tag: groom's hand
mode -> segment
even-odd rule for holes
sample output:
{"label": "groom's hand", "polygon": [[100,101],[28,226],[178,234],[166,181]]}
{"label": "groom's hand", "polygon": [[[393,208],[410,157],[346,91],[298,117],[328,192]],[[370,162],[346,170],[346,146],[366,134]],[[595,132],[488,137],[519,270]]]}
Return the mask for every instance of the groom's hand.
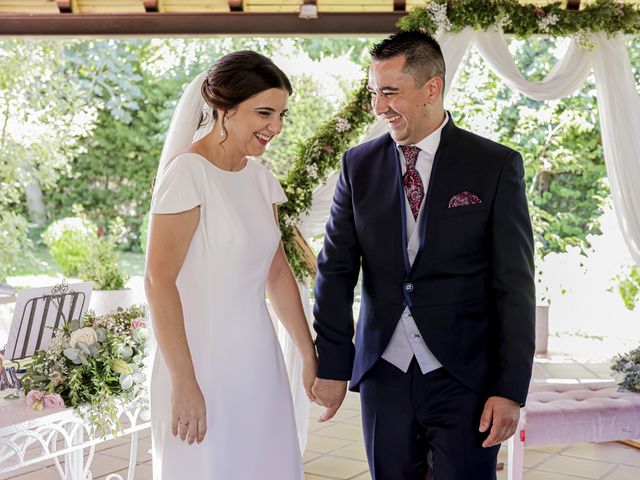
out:
{"label": "groom's hand", "polygon": [[312,388],[312,392],[316,399],[316,403],[325,407],[324,413],[319,417],[318,422],[324,422],[330,420],[335,414],[341,405],[345,397],[347,389],[347,381],[330,380],[318,378],[317,377]]}
{"label": "groom's hand", "polygon": [[520,414],[520,405],[515,401],[505,398],[496,396],[492,396],[487,400],[481,417],[479,431],[486,432],[491,425],[490,433],[481,446],[488,448],[501,443],[511,437],[516,430]]}

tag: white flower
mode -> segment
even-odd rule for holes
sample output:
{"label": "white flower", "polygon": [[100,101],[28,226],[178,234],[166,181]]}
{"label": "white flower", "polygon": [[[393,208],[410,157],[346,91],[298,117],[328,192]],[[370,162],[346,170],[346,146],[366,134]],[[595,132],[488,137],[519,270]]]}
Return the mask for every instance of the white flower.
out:
{"label": "white flower", "polygon": [[69,347],[69,341],[67,336],[64,330],[60,328],[56,331],[55,331],[51,341],[47,350],[47,357],[53,360],[59,357],[63,351],[65,349]]}
{"label": "white flower", "polygon": [[310,178],[312,179],[316,179],[317,177],[317,167],[315,164],[311,164],[306,167],[306,171]]}
{"label": "white flower", "polygon": [[500,30],[504,30],[510,23],[510,18],[509,16],[505,14],[497,19],[493,26],[495,30],[500,31]]}
{"label": "white flower", "polygon": [[538,25],[541,32],[548,33],[550,32],[550,27],[558,23],[559,17],[555,14],[549,14],[542,17],[538,20]]}
{"label": "white flower", "polygon": [[95,330],[91,327],[86,327],[77,330],[71,333],[70,342],[71,347],[75,348],[79,342],[83,342],[88,345],[94,344],[97,340],[97,335]]}
{"label": "white flower", "polygon": [[284,218],[284,222],[286,226],[291,227],[295,227],[297,224],[298,223],[296,218],[292,216],[286,215]]}
{"label": "white flower", "polygon": [[336,117],[335,121],[336,123],[336,130],[339,134],[340,133],[347,131],[351,126],[348,120],[345,119],[340,117]]}
{"label": "white flower", "polygon": [[446,4],[429,3],[428,8],[434,22],[437,26],[437,30],[443,29],[446,31],[450,30],[451,24],[447,16],[447,8]]}
{"label": "white flower", "polygon": [[138,328],[133,331],[132,336],[137,342],[141,343],[145,343],[146,341],[149,337],[148,329],[146,328]]}
{"label": "white flower", "polygon": [[95,228],[93,224],[85,219],[80,217],[67,217],[56,221],[48,227],[45,233],[45,241],[49,243],[60,240],[65,231],[69,230],[78,232],[84,235],[90,236],[94,234]]}
{"label": "white flower", "polygon": [[575,34],[575,38],[577,42],[581,47],[590,52],[596,48],[596,44],[592,41],[591,37],[587,32],[583,31],[579,31]]}

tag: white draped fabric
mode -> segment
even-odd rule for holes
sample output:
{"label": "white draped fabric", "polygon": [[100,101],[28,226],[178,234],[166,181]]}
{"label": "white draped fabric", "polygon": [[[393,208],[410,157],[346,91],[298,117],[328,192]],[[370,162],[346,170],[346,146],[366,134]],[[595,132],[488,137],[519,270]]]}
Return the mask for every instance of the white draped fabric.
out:
{"label": "white draped fabric", "polygon": [[[578,89],[593,70],[595,77],[605,159],[616,214],[627,245],[635,262],[640,266],[640,194],[636,191],[640,183],[640,97],[636,87],[623,37],[619,36],[609,38],[601,34],[592,36],[591,41],[596,45],[592,51],[583,48],[574,38],[565,54],[543,80],[536,82],[529,82],[518,69],[502,32],[495,31],[481,32],[466,29],[458,34],[443,34],[438,36],[447,67],[445,83],[447,91],[454,82],[458,68],[466,52],[474,44],[493,71],[513,89],[536,100],[550,100],[565,97]],[[300,221],[299,229],[306,239],[323,233],[339,173],[334,171],[325,183],[314,191],[311,209]],[[376,121],[361,141],[367,141],[385,133],[387,129],[383,121]],[[306,401],[296,401],[296,408],[308,412],[308,404],[305,397],[294,393],[294,397]],[[298,371],[300,359],[288,356],[289,371]],[[304,413],[296,413],[299,419]],[[300,434],[306,438],[306,430]]]}

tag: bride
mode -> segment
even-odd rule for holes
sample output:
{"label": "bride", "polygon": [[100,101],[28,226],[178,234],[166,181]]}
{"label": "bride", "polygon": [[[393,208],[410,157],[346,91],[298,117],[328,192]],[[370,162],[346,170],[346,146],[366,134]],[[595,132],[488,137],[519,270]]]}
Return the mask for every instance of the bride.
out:
{"label": "bride", "polygon": [[[158,344],[151,377],[151,412],[154,480],[185,478],[221,480],[303,480],[303,471],[294,417],[292,399],[282,354],[265,301],[265,292],[303,358],[302,381],[311,401],[317,358],[294,278],[285,256],[278,227],[276,205],[287,200],[275,176],[249,157],[261,155],[270,141],[281,132],[292,88],[287,77],[270,59],[252,51],[238,51],[220,58],[208,72],[199,75],[187,88],[175,112],[162,155],[152,199],[150,227],[145,274],[145,288]],[[203,105],[208,113],[202,118]]]}

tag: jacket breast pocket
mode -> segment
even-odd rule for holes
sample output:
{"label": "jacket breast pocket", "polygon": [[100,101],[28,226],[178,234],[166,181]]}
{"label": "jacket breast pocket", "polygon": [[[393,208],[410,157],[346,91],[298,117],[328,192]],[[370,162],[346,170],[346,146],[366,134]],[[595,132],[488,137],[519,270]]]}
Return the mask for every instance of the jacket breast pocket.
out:
{"label": "jacket breast pocket", "polygon": [[485,203],[478,203],[480,204],[475,204],[463,206],[448,208],[442,213],[441,218],[446,218],[464,215],[476,214],[481,213],[487,211],[488,207]]}

